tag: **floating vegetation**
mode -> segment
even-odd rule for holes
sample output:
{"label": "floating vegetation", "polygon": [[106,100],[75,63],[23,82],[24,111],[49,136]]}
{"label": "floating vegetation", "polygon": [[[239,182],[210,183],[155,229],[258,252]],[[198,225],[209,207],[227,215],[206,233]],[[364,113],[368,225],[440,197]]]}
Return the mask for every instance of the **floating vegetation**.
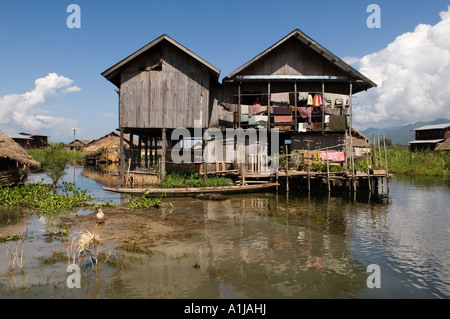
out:
{"label": "floating vegetation", "polygon": [[[159,208],[162,203],[161,202],[163,197],[165,197],[165,194],[163,194],[159,197],[150,197],[146,196],[151,192],[148,188],[144,193],[143,195],[136,197],[127,194],[129,201],[127,205],[129,209],[139,209],[148,208],[152,207]],[[169,208],[172,208],[173,206],[170,202],[169,204]]]}
{"label": "floating vegetation", "polygon": [[0,242],[13,241],[22,239],[23,233],[13,233],[15,234],[10,234],[4,235],[0,234]]}
{"label": "floating vegetation", "polygon": [[21,185],[14,187],[6,187],[0,189],[0,205],[7,208],[17,207],[30,208],[37,212],[38,214],[51,215],[58,212],[67,212],[74,208],[90,206],[100,206],[104,205],[113,206],[112,202],[97,204],[92,202],[95,198],[86,191],[88,190],[82,190],[75,187],[73,183],[63,183],[56,193],[52,190],[52,186],[41,182]]}

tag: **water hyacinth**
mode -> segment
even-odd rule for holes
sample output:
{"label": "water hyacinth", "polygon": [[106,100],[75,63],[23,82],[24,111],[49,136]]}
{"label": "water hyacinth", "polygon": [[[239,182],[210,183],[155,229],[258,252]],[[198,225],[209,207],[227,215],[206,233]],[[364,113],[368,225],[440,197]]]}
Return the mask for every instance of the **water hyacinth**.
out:
{"label": "water hyacinth", "polygon": [[20,185],[15,187],[8,187],[0,189],[0,205],[9,208],[16,207],[29,208],[38,213],[41,213],[45,215],[60,212],[67,212],[74,208],[94,205],[91,203],[95,198],[91,195],[88,194],[86,190],[81,190],[77,188],[71,183],[63,183],[56,193],[53,190],[51,185],[40,182],[38,183]]}

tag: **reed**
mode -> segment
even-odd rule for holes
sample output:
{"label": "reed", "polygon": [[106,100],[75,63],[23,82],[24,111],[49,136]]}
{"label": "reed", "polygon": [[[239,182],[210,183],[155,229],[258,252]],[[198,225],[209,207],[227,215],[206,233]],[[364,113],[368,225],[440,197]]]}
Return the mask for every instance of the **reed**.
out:
{"label": "reed", "polygon": [[446,177],[450,176],[450,157],[447,152],[429,151],[410,152],[407,147],[398,146],[394,146],[387,149],[387,154],[389,171],[390,173],[410,175],[417,175],[440,176]]}

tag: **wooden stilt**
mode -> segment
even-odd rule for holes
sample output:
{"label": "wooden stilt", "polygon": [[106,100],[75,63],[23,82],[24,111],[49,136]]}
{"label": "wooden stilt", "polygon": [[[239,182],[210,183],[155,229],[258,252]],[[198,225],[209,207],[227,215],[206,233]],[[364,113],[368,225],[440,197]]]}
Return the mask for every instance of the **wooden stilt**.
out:
{"label": "wooden stilt", "polygon": [[307,179],[308,188],[308,192],[309,194],[311,190],[310,185],[310,151],[308,148],[308,164]]}
{"label": "wooden stilt", "polygon": [[145,168],[148,168],[148,163],[149,165],[148,160],[148,136],[145,136],[144,139],[144,162]]}
{"label": "wooden stilt", "polygon": [[125,165],[124,146],[123,142],[124,140],[124,132],[123,128],[120,128],[120,136],[119,149],[120,155],[119,153],[120,160],[119,167],[120,165],[120,170],[121,182],[123,186],[125,183]]}
{"label": "wooden stilt", "polygon": [[162,128],[162,142],[161,159],[160,172],[161,180],[162,182],[165,178],[165,173],[166,165],[165,167],[166,161],[166,150],[167,146],[166,133],[166,128]]}
{"label": "wooden stilt", "polygon": [[327,160],[326,158],[327,174],[327,181],[328,193],[332,192],[331,191],[330,184],[330,175],[329,166],[328,153],[328,149],[326,150],[326,154]]}
{"label": "wooden stilt", "polygon": [[286,151],[286,165],[285,163],[286,167],[285,166],[286,170],[286,191],[289,192],[289,173],[288,175],[289,167],[289,160],[288,147],[289,146],[285,145]]}

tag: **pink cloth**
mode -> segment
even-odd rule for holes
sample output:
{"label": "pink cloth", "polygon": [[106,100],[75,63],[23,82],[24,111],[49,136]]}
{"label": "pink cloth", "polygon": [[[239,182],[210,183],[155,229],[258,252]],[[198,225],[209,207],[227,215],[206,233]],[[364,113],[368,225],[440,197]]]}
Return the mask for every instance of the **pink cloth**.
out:
{"label": "pink cloth", "polygon": [[249,106],[249,117],[250,117],[254,115],[259,115],[263,114],[267,112],[267,106],[263,106],[253,105],[254,106]]}
{"label": "pink cloth", "polygon": [[[345,160],[345,153],[343,152],[332,151],[331,153],[329,150],[328,155],[328,160],[332,162],[344,162]],[[320,154],[320,158],[326,161],[327,159],[327,152],[325,151],[320,151],[319,156]]]}
{"label": "pink cloth", "polygon": [[297,107],[297,108],[299,112],[301,117],[304,118],[308,118],[308,123],[311,123],[311,117],[312,119],[311,111],[311,107]]}

